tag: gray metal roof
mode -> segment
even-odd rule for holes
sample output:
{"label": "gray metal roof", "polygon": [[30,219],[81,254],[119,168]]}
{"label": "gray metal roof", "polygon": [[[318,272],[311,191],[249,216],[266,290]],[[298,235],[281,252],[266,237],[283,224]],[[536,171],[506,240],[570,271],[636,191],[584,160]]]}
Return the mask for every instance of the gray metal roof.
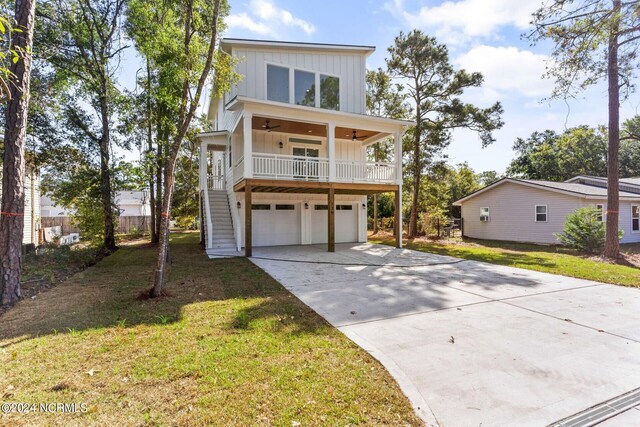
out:
{"label": "gray metal roof", "polygon": [[[590,196],[598,196],[607,197],[607,190],[606,188],[583,184],[577,183],[558,182],[539,180],[516,179],[519,181],[524,182],[542,187],[546,187],[580,194]],[[620,191],[619,195],[622,197],[636,197],[640,198],[640,194],[633,193],[624,191]]]}

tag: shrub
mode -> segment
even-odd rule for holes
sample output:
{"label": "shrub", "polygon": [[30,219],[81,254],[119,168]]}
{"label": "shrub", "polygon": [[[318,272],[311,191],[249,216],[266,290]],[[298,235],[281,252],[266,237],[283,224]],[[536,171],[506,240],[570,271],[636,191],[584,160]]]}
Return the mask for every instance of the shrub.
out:
{"label": "shrub", "polygon": [[[553,233],[562,244],[580,251],[590,253],[599,253],[604,247],[606,233],[605,224],[601,219],[601,212],[594,207],[586,207],[578,209],[568,216],[561,233]],[[622,231],[619,231],[619,238],[622,238]]]}

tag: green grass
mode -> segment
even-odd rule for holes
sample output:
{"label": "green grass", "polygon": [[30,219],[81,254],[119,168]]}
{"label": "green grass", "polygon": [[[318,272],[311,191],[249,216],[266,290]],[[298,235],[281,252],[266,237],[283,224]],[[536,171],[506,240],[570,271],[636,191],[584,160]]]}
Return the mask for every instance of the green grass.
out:
{"label": "green grass", "polygon": [[[463,241],[437,241],[419,240],[404,242],[404,246],[409,249],[466,259],[532,270],[620,285],[636,287],[640,286],[640,268],[632,265],[612,264],[581,256],[573,251],[561,247],[493,241],[485,241],[466,239]],[[369,242],[394,245],[395,241],[388,236],[369,236]]]}
{"label": "green grass", "polygon": [[149,288],[155,260],[154,247],[132,243],[35,299],[24,300],[0,317],[0,394],[5,402],[57,402],[87,404],[87,413],[63,414],[39,413],[1,415],[0,424],[17,425],[298,425],[421,425],[398,386],[380,364],[313,312],[264,272],[245,259],[208,260],[197,245],[198,234],[186,233],[173,235],[171,279],[166,288],[168,296],[153,300],[137,298]]}

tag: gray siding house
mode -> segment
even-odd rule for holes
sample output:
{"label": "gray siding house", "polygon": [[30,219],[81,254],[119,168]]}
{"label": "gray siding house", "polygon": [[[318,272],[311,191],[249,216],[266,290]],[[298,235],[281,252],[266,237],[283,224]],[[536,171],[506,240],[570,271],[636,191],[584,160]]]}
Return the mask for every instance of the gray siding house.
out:
{"label": "gray siding house", "polygon": [[[557,182],[508,178],[502,179],[455,202],[454,205],[461,206],[465,237],[482,239],[551,244],[559,243],[554,234],[562,231],[567,216],[580,207],[593,206],[603,211],[603,221],[607,210],[607,178],[584,176],[577,176],[565,182]],[[640,242],[640,178],[629,178],[620,180],[620,194],[619,227],[625,232],[621,243],[631,243]]]}

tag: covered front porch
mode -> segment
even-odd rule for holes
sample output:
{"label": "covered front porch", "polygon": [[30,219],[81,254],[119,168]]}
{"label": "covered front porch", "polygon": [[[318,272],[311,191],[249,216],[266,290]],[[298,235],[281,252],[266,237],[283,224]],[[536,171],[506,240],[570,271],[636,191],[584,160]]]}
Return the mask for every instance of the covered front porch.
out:
{"label": "covered front porch", "polygon": [[[363,196],[380,193],[393,192],[395,197],[395,209],[394,220],[397,248],[402,247],[401,186],[394,184],[376,184],[313,182],[255,179],[244,179],[234,185],[234,193],[241,193],[245,196],[243,202],[238,202],[238,208],[244,208],[244,255],[250,258],[253,254],[253,229],[254,193],[288,194],[286,193],[303,194],[326,195],[327,225],[326,247],[328,252],[336,252],[336,195],[356,195]],[[309,204],[305,203],[303,209],[309,209]],[[366,204],[362,204],[365,209]]]}

